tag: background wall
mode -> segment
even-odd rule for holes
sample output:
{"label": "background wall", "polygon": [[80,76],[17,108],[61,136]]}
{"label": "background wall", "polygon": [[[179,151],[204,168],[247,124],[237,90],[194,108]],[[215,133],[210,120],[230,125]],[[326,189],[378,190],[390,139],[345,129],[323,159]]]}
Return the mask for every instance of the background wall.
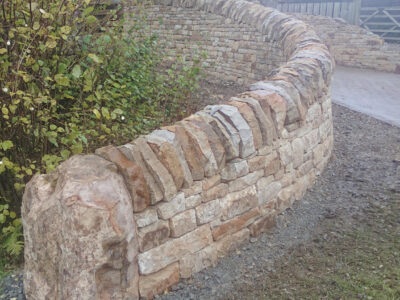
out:
{"label": "background wall", "polygon": [[297,14],[294,16],[311,25],[324,42],[328,47],[335,59],[336,63],[340,65],[374,69],[376,70],[400,73],[400,46],[398,45],[385,43],[380,37],[360,27],[351,25],[342,20],[319,16]]}

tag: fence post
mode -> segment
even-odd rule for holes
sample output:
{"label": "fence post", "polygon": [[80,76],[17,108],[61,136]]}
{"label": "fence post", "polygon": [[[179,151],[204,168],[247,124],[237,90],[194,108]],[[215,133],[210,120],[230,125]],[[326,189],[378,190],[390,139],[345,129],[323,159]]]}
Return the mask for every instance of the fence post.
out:
{"label": "fence post", "polygon": [[362,0],[355,0],[355,4],[354,19],[354,25],[355,25],[359,26],[360,24],[360,16],[362,4]]}

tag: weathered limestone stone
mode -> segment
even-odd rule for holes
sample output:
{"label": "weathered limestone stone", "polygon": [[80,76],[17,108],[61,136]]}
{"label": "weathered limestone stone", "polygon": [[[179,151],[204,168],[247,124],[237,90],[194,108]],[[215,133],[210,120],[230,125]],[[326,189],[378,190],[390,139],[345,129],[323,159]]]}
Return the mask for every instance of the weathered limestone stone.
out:
{"label": "weathered limestone stone", "polygon": [[316,166],[322,161],[324,156],[325,148],[323,144],[318,144],[313,150],[313,158],[314,166]]}
{"label": "weathered limestone stone", "polygon": [[248,174],[233,181],[229,182],[228,191],[230,193],[242,190],[247,187],[253,185],[257,182],[257,180],[264,176],[264,170],[258,170],[256,171]]}
{"label": "weathered limestone stone", "polygon": [[178,154],[173,145],[166,141],[153,135],[150,135],[145,138],[147,138],[147,142],[159,160],[167,169],[172,176],[176,186],[178,191],[183,185],[184,179],[184,172]]}
{"label": "weathered limestone stone", "polygon": [[313,130],[304,136],[305,148],[305,149],[309,150],[314,148],[319,143],[320,139],[319,130],[317,129],[315,129]]}
{"label": "weathered limestone stone", "polygon": [[194,209],[190,209],[190,210],[185,211],[171,218],[169,221],[170,226],[171,230],[171,236],[174,237],[179,237],[190,231],[194,230],[197,226],[196,219],[196,214]]}
{"label": "weathered limestone stone", "polygon": [[177,192],[177,188],[173,179],[171,175],[166,168],[158,159],[144,138],[138,138],[133,142],[137,147],[141,154],[148,169],[153,176],[158,185],[161,189],[163,193],[165,201],[169,201],[175,196]]}
{"label": "weathered limestone stone", "polygon": [[202,202],[202,196],[198,194],[191,196],[185,198],[185,207],[186,209],[190,209],[195,207],[201,204]]}
{"label": "weathered limestone stone", "polygon": [[142,170],[147,184],[149,189],[150,195],[150,203],[153,205],[162,200],[163,198],[163,193],[150,172],[147,167],[141,155],[139,150],[133,144],[127,144],[119,147],[118,148],[128,159],[132,160],[138,164]]}
{"label": "weathered limestone stone", "polygon": [[217,251],[218,257],[222,257],[224,256],[229,252],[243,244],[249,241],[250,236],[250,232],[249,229],[245,228],[231,235],[228,235],[223,238],[215,243],[213,246],[216,247]]}
{"label": "weathered limestone stone", "polygon": [[184,179],[183,186],[186,188],[190,187],[193,183],[193,179],[187,162],[186,162],[182,147],[179,141],[176,137],[175,133],[167,130],[155,130],[148,136],[156,136],[154,137],[163,139],[173,145],[178,156],[179,161],[182,168],[183,174],[183,181]]}
{"label": "weathered limestone stone", "polygon": [[[237,146],[232,139],[228,132],[220,121],[216,118],[211,117],[208,113],[204,111],[201,111],[196,113],[196,115],[200,116],[203,120],[209,124],[213,130],[217,135],[223,146],[225,150],[226,156],[226,160],[228,161],[235,158],[239,156],[239,147],[238,143]],[[216,157],[218,157],[217,153],[216,155],[215,153]],[[222,163],[221,166],[223,165]]]}
{"label": "weathered limestone stone", "polygon": [[255,99],[250,97],[244,98],[235,98],[235,100],[247,103],[253,110],[258,121],[260,128],[262,136],[263,141],[263,145],[271,145],[273,141],[277,138],[277,134],[275,126],[273,122],[269,107],[267,110],[267,114],[264,112],[260,104],[260,102]]}
{"label": "weathered limestone stone", "polygon": [[204,120],[204,118],[198,115],[193,115],[185,119],[189,122],[193,124],[199,128],[204,132],[208,139],[209,144],[213,153],[218,166],[219,171],[225,164],[226,159],[226,155],[224,146],[221,141],[221,140],[211,125]]}
{"label": "weathered limestone stone", "polygon": [[258,204],[260,205],[264,205],[268,203],[273,201],[277,196],[281,189],[281,183],[279,182],[273,182],[265,186],[259,185],[258,188]]}
{"label": "weathered limestone stone", "polygon": [[203,202],[207,202],[218,198],[222,198],[226,196],[228,192],[228,185],[224,183],[220,183],[212,188],[204,192],[203,191],[202,197],[203,195]]}
{"label": "weathered limestone stone", "polygon": [[185,204],[185,200],[184,193],[182,192],[178,194],[169,202],[163,202],[157,205],[157,209],[159,217],[164,220],[170,219],[170,218],[186,209]]}
{"label": "weathered limestone stone", "polygon": [[262,156],[256,156],[248,160],[249,171],[252,172],[253,172],[260,169],[264,169],[266,166],[268,161],[268,157],[264,155]]}
{"label": "weathered limestone stone", "polygon": [[207,136],[199,127],[192,123],[184,120],[178,123],[179,125],[183,126],[188,133],[190,133],[191,137],[196,140],[200,150],[206,159],[203,164],[205,176],[209,177],[214,176],[217,172],[219,168]]}
{"label": "weathered limestone stone", "polygon": [[211,231],[209,225],[205,225],[179,238],[170,240],[163,244],[146,252],[142,253],[138,255],[138,261],[141,274],[147,275],[158,271],[172,263],[178,261],[179,259],[187,254],[196,252],[209,245],[212,241]]}
{"label": "weathered limestone stone", "polygon": [[213,117],[216,112],[220,113],[227,122],[230,122],[234,126],[238,133],[240,138],[240,157],[245,158],[255,152],[254,142],[254,138],[251,129],[243,117],[240,113],[237,108],[229,105],[217,105],[215,106],[211,106],[205,107],[211,110],[211,114]]}
{"label": "weathered limestone stone", "polygon": [[221,176],[218,174],[214,176],[205,180],[203,183],[203,190],[206,191],[215,186],[221,182]]}
{"label": "weathered limestone stone", "polygon": [[158,218],[157,210],[154,208],[149,208],[144,211],[143,212],[134,214],[134,218],[136,222],[136,223],[139,228],[147,226],[156,222],[157,222]]}
{"label": "weathered limestone stone", "polygon": [[188,197],[201,193],[203,189],[202,188],[202,182],[200,181],[195,181],[191,187],[183,190],[181,191],[184,193],[185,197]]}
{"label": "weathered limestone stone", "polygon": [[195,208],[196,212],[197,224],[199,225],[207,223],[212,221],[219,217],[221,213],[221,208],[220,201],[221,200],[217,199],[216,200],[210,201],[200,205]]}
{"label": "weathered limestone stone", "polygon": [[304,159],[305,146],[304,142],[302,138],[296,138],[296,139],[292,141],[293,161],[293,167],[296,168],[300,166],[303,163]]}
{"label": "weathered limestone stone", "polygon": [[221,224],[221,225],[214,227],[212,230],[213,239],[216,241],[221,239],[222,238],[227,235],[230,235],[238,231],[243,228],[248,226],[252,223],[253,223],[255,219],[259,217],[260,213],[258,209],[259,208],[255,208],[241,215]]}
{"label": "weathered limestone stone", "polygon": [[215,112],[212,111],[209,113],[213,112],[212,116],[222,125],[227,133],[228,137],[228,145],[231,145],[232,151],[236,156],[233,156],[233,153],[231,158],[235,158],[239,156],[242,156],[240,150],[240,142],[241,144],[240,136],[238,131],[224,116],[224,115],[217,111]]}
{"label": "weathered limestone stone", "polygon": [[288,165],[292,161],[293,155],[292,147],[290,143],[286,143],[280,147],[278,151],[280,156],[280,159],[282,163],[284,166]]}
{"label": "weathered limestone stone", "polygon": [[226,220],[230,219],[247,211],[257,206],[258,204],[257,196],[257,192],[255,186],[251,186],[241,191],[232,193],[227,195],[227,196],[220,200],[220,202],[222,209],[222,220]]}
{"label": "weathered limestone stone", "polygon": [[179,262],[180,268],[180,276],[183,278],[189,278],[193,274],[199,272],[208,267],[213,266],[216,264],[218,257],[216,248],[212,246],[208,246],[195,253],[186,254]]}
{"label": "weathered limestone stone", "polygon": [[272,90],[254,90],[249,93],[245,94],[258,100],[266,116],[271,115],[274,122],[276,128],[279,133],[283,130],[286,118],[287,106],[285,99],[279,94]]}
{"label": "weathered limestone stone", "polygon": [[162,294],[166,290],[179,282],[179,264],[180,263],[176,262],[155,273],[148,275],[144,275],[140,276],[139,285],[140,294],[141,298],[148,300],[149,299],[153,299],[155,295]]}
{"label": "weathered limestone stone", "polygon": [[310,161],[307,161],[300,166],[298,168],[297,177],[301,177],[306,175],[307,174],[311,171],[313,167],[313,163],[312,160],[308,160]]}
{"label": "weathered limestone stone", "polygon": [[229,100],[229,105],[231,105],[237,108],[241,114],[243,118],[247,121],[247,123],[251,129],[254,141],[254,146],[257,151],[263,145],[263,141],[259,124],[255,115],[252,109],[246,103],[238,101],[234,101],[236,100],[236,98],[232,98],[230,102]]}
{"label": "weathered limestone stone", "polygon": [[250,231],[250,235],[253,236],[258,236],[262,233],[268,232],[269,231],[275,226],[276,222],[276,214],[272,213],[265,216],[264,216],[257,220],[248,227]]}
{"label": "weathered limestone stone", "polygon": [[111,145],[96,150],[96,154],[101,156],[106,159],[116,164],[124,177],[128,186],[132,199],[133,212],[139,212],[144,210],[150,203],[150,195],[143,171],[136,163],[130,160],[120,151],[116,148]]}
{"label": "weathered limestone stone", "polygon": [[139,246],[140,252],[144,252],[160,245],[167,241],[170,235],[170,230],[169,226],[168,221],[159,220],[159,221],[148,226],[139,229],[139,234],[138,232],[139,240]]}
{"label": "weathered limestone stone", "polygon": [[195,137],[192,136],[184,127],[180,126],[175,126],[167,128],[170,130],[175,130],[175,134],[182,147],[183,152],[191,173],[193,180],[202,180],[205,175],[205,171],[203,166],[207,163],[207,159],[204,155]]}
{"label": "weathered limestone stone", "polygon": [[222,169],[221,174],[221,180],[224,182],[228,182],[237,178],[245,175],[249,173],[249,168],[247,163],[248,162],[244,160],[242,161],[236,162],[232,162],[228,163],[224,169]]}
{"label": "weathered limestone stone", "polygon": [[22,202],[22,220],[24,228],[25,246],[25,260],[24,287],[27,298],[32,299],[138,299],[138,267],[136,261],[138,247],[131,198],[122,176],[118,174],[116,165],[95,155],[72,156],[58,167],[56,171],[48,175],[35,176],[27,185]]}

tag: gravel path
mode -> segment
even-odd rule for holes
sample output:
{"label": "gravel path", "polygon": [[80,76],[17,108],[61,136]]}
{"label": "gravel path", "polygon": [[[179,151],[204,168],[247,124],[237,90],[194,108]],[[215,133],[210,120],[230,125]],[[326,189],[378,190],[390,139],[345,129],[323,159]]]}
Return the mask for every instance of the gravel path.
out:
{"label": "gravel path", "polygon": [[[336,216],[354,218],[363,214],[363,209],[369,204],[362,199],[371,198],[378,202],[386,200],[388,191],[400,194],[400,128],[389,125],[367,116],[347,109],[337,105],[333,105],[335,145],[332,158],[326,169],[303,199],[278,217],[277,226],[268,234],[260,236],[230,255],[220,260],[217,266],[203,271],[173,287],[171,292],[155,298],[164,300],[213,299],[241,299],[241,292],[237,287],[244,284],[251,286],[256,279],[273,271],[274,265],[290,248],[308,241],[315,235],[319,224],[325,220],[335,218]],[[14,277],[8,277],[3,281],[5,293],[0,299],[21,299],[21,285],[15,283]]]}

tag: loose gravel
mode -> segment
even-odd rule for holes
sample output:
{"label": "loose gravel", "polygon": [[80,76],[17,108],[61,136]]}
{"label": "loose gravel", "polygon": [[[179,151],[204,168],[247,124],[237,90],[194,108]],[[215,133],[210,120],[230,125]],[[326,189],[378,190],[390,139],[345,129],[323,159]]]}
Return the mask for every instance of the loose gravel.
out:
{"label": "loose gravel", "polygon": [[[364,199],[373,199],[378,203],[387,200],[388,193],[400,195],[400,128],[382,122],[370,117],[337,105],[333,105],[334,125],[334,151],[330,162],[323,173],[301,201],[296,202],[291,209],[287,210],[278,217],[277,225],[270,233],[251,239],[249,243],[238,249],[230,255],[220,260],[216,267],[209,268],[174,286],[170,292],[155,298],[164,300],[213,299],[241,299],[241,290],[237,287],[245,285],[251,286],[256,279],[274,271],[274,265],[287,253],[289,249],[304,243],[315,237],[320,224],[325,220],[338,217],[343,218],[357,218],[362,216],[369,202]],[[5,277],[2,284],[4,291],[0,299],[25,299],[22,295],[21,273]]]}

